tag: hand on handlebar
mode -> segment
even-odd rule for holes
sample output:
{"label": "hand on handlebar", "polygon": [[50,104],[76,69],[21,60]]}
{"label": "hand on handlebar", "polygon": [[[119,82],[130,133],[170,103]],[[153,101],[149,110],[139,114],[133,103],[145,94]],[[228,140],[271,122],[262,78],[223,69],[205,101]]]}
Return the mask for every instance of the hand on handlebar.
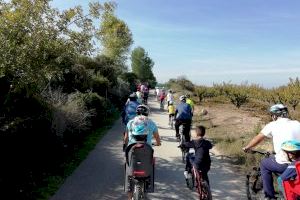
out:
{"label": "hand on handlebar", "polygon": [[251,150],[251,148],[243,147],[242,150],[246,153],[250,152]]}
{"label": "hand on handlebar", "polygon": [[153,146],[161,146],[161,143],[158,144],[157,142],[153,142],[152,145]]}

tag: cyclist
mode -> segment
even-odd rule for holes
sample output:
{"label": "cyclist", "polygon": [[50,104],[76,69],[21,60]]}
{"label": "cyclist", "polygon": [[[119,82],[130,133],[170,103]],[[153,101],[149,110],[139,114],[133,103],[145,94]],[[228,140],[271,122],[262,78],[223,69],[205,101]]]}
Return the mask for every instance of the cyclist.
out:
{"label": "cyclist", "polygon": [[190,97],[190,94],[186,94],[186,103],[190,105],[192,110],[192,114],[194,111],[194,103]]}
{"label": "cyclist", "polygon": [[140,89],[137,89],[136,95],[137,97],[137,102],[140,104],[142,104],[142,92],[141,94]]}
{"label": "cyclist", "polygon": [[276,154],[275,156],[271,156],[262,160],[260,166],[263,182],[263,187],[266,198],[271,199],[275,199],[275,194],[273,182],[272,172],[280,174],[284,172],[290,162],[286,156],[286,155],[281,149],[281,144],[286,141],[291,140],[300,140],[300,124],[298,121],[289,119],[288,116],[288,111],[287,107],[281,104],[276,104],[271,106],[269,110],[271,117],[273,121],[269,123],[262,129],[260,133],[251,140],[247,146],[242,149],[246,152],[256,146],[264,140],[265,138],[272,137],[273,141],[273,147]]}
{"label": "cyclist", "polygon": [[195,150],[195,154],[189,154],[188,152],[186,159],[186,165],[184,173],[186,180],[186,182],[190,176],[191,178],[191,173],[192,165],[196,167],[196,169],[201,171],[202,173],[203,179],[207,181],[208,185],[209,183],[209,179],[207,174],[210,169],[211,163],[211,159],[209,154],[209,150],[212,149],[212,143],[205,139],[204,138],[206,130],[204,126],[197,126],[196,129],[196,134],[191,141],[183,143],[181,147],[186,148],[194,148]]}
{"label": "cyclist", "polygon": [[159,99],[161,91],[158,86],[155,90],[156,92],[156,100],[159,101]]}
{"label": "cyclist", "polygon": [[165,91],[163,88],[160,93],[160,106],[163,107],[163,104],[166,96]]}
{"label": "cyclist", "polygon": [[167,99],[167,104],[169,107],[169,102],[172,101],[173,103],[174,99],[174,96],[172,90],[168,90]]}
{"label": "cyclist", "polygon": [[175,123],[176,137],[178,141],[180,141],[179,128],[180,125],[183,125],[183,133],[185,137],[185,141],[187,142],[190,141],[190,129],[192,118],[192,111],[190,106],[186,103],[186,99],[185,95],[183,95],[179,97],[180,102],[177,106],[175,112],[175,117],[176,121]]}
{"label": "cyclist", "polygon": [[142,84],[141,86],[141,90],[144,102],[144,104],[147,104],[147,102],[149,94],[149,90],[147,85],[146,84]]}
{"label": "cyclist", "polygon": [[284,194],[284,189],[282,185],[282,181],[293,179],[295,179],[297,175],[297,173],[295,167],[295,163],[298,161],[300,161],[300,141],[294,140],[290,140],[285,142],[281,145],[281,149],[285,152],[286,152],[288,159],[292,162],[287,168],[280,176],[278,179],[279,187],[283,192]]}
{"label": "cyclist", "polygon": [[137,101],[137,97],[136,93],[131,93],[133,94],[130,94],[128,99],[124,107],[122,114],[122,120],[124,125],[126,126],[128,122],[136,116],[136,108],[138,107],[139,103]]}
{"label": "cyclist", "polygon": [[[159,146],[161,145],[160,138],[156,124],[150,119],[148,118],[149,112],[149,110],[147,106],[143,105],[139,105],[136,110],[136,112],[137,116],[133,119],[128,122],[126,130],[123,141],[123,150],[130,145],[139,141],[139,136],[146,135],[147,135],[146,140],[147,143],[151,146],[152,146],[152,138],[153,136],[156,141],[156,145]],[[128,199],[132,199],[133,194],[132,193],[132,188],[129,188],[128,193]],[[128,180],[126,180],[126,185],[128,185]]]}
{"label": "cyclist", "polygon": [[169,101],[168,104],[169,104],[168,107],[169,121],[169,125],[171,125],[171,121],[173,117],[174,120],[175,114],[175,106],[173,105],[173,101]]}

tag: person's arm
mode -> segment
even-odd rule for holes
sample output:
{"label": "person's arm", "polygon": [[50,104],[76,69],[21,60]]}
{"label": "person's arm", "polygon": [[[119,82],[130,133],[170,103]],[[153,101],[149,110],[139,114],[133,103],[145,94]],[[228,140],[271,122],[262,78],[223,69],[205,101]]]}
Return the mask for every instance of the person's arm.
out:
{"label": "person's arm", "polygon": [[288,180],[292,178],[295,178],[297,175],[296,168],[295,170],[295,165],[289,165],[285,171],[280,175],[281,180],[283,181]]}
{"label": "person's arm", "polygon": [[154,145],[160,146],[161,144],[160,137],[158,131],[156,131],[155,133],[154,131],[153,137],[155,138],[156,142],[156,144]]}
{"label": "person's arm", "polygon": [[123,141],[123,150],[124,152],[126,148],[128,143],[129,138],[128,137],[128,132],[127,130],[124,134]]}
{"label": "person's arm", "polygon": [[192,141],[188,141],[190,142],[186,142],[182,143],[182,147],[187,148],[194,148],[194,145]]}
{"label": "person's arm", "polygon": [[263,141],[266,136],[264,134],[260,133],[252,139],[247,145],[247,146],[242,149],[245,151],[247,151],[252,148],[259,144],[262,140]]}

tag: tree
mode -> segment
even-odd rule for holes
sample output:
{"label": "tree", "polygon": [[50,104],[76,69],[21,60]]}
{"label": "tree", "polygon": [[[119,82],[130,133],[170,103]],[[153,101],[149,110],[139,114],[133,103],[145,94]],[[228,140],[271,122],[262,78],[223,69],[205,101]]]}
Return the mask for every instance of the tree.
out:
{"label": "tree", "polygon": [[97,32],[97,38],[100,40],[103,47],[103,54],[108,57],[119,63],[121,69],[124,70],[125,62],[127,58],[131,44],[133,43],[132,34],[129,28],[125,22],[119,19],[115,16],[113,12],[116,6],[117,5],[110,3],[112,4],[105,4],[106,10],[102,16],[102,20],[100,25],[100,29]]}
{"label": "tree", "polygon": [[156,79],[152,71],[154,64],[153,60],[149,57],[147,52],[141,47],[137,47],[132,51],[131,58],[131,62],[132,72],[137,76],[140,81],[150,83],[151,86],[155,86],[156,84]]}
{"label": "tree", "polygon": [[78,54],[89,55],[92,51],[92,40],[94,33],[94,27],[91,19],[100,18],[100,12],[106,8],[98,3],[90,4],[90,14],[84,15],[81,7],[77,7],[60,12],[49,5],[50,0],[14,0],[10,2],[0,1],[1,12],[0,23],[0,75],[10,77],[10,80],[15,87],[27,87],[34,85],[30,90],[41,90],[52,76],[63,68],[70,68],[74,63],[74,59]]}

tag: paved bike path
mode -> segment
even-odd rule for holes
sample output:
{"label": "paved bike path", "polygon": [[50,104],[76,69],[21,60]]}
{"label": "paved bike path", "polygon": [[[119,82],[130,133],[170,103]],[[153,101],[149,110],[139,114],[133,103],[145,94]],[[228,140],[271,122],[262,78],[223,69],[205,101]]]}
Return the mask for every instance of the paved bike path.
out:
{"label": "paved bike path", "polygon": [[[122,127],[119,119],[107,134],[100,141],[89,155],[66,181],[50,200],[106,200],[117,199],[115,200],[127,199],[123,189],[123,167],[124,159],[122,149]],[[151,117],[158,125],[162,141],[162,146],[158,147],[154,147],[156,160],[155,183],[155,193],[148,195],[149,199],[157,200],[164,199],[180,199],[189,200],[197,199],[197,194],[186,188],[183,174],[184,166],[181,162],[181,155],[180,151],[177,147],[178,144],[175,139],[175,132],[168,127],[168,114],[159,110],[159,104],[150,97],[149,105],[151,108]],[[213,199],[237,199],[246,199],[244,186],[245,184],[243,176],[239,176],[228,163],[218,157],[212,156],[212,167],[209,174],[213,195]]]}

